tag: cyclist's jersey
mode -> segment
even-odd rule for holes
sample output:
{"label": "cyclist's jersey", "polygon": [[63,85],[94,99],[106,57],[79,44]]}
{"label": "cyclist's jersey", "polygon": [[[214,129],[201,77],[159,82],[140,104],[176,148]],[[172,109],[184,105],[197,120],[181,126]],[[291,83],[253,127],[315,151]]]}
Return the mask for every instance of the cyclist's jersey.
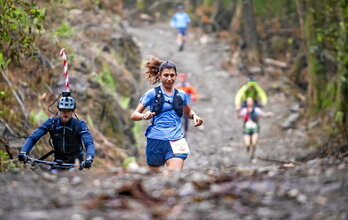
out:
{"label": "cyclist's jersey", "polygon": [[190,18],[187,13],[183,12],[176,12],[173,16],[171,20],[170,24],[172,27],[181,28],[187,28],[189,23],[191,22]]}
{"label": "cyclist's jersey", "polygon": [[188,83],[177,83],[175,86],[175,88],[182,90],[187,94],[189,103],[189,105],[191,100],[194,101],[198,99],[198,92]]}
{"label": "cyclist's jersey", "polygon": [[[76,118],[72,118],[65,124],[62,123],[59,117],[53,117],[55,118],[50,118],[42,124],[27,138],[22,147],[21,151],[24,152],[29,153],[39,139],[48,132],[53,135],[52,140],[55,150],[55,154],[66,155],[72,154],[76,154],[83,151],[82,143],[86,149],[86,155],[93,157],[95,156],[95,147],[92,136],[87,127],[86,123],[82,120],[77,120]],[[52,127],[55,131],[50,131]],[[73,137],[73,135],[78,135],[78,137]],[[77,125],[75,132],[75,124]]]}
{"label": "cyclist's jersey", "polygon": [[255,83],[254,88],[251,88],[247,85],[242,86],[238,91],[235,97],[235,102],[236,106],[237,104],[239,105],[245,100],[249,97],[253,98],[255,100],[259,100],[263,106],[267,104],[267,96],[263,89],[259,86],[256,84]]}
{"label": "cyclist's jersey", "polygon": [[[175,140],[185,137],[181,128],[181,117],[175,112],[171,103],[173,103],[174,93],[170,96],[165,93],[161,87],[165,100],[162,111],[159,115],[154,116],[154,118],[150,120],[151,122],[148,127],[144,135],[149,138],[161,140]],[[150,111],[153,111],[153,101],[154,103],[156,93],[154,88],[149,90],[141,97],[140,102],[146,107],[150,106]],[[183,106],[186,106],[188,103],[188,99],[186,95],[182,90],[178,90],[178,95],[182,96],[183,102]]]}

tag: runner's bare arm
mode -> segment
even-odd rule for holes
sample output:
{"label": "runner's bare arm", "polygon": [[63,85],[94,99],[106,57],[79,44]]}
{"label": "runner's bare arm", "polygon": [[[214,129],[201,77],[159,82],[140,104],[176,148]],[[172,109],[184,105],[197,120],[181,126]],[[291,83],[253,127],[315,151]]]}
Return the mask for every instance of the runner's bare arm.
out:
{"label": "runner's bare arm", "polygon": [[185,107],[184,105],[184,113],[188,118],[193,120],[194,122],[194,126],[196,127],[202,125],[204,121],[203,120],[203,119],[198,116],[191,108],[190,105],[186,105]]}
{"label": "runner's bare arm", "polygon": [[145,107],[142,103],[139,103],[137,107],[134,112],[133,112],[131,116],[131,120],[135,121],[146,120],[150,119],[156,114],[153,112],[148,111],[144,113],[142,112],[146,109],[146,105]]}

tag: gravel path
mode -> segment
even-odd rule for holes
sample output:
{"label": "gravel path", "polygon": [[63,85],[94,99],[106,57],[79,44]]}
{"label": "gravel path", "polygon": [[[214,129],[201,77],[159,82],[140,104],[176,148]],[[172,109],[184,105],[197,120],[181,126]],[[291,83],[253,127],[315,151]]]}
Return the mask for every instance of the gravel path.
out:
{"label": "gravel path", "polygon": [[[205,121],[204,126],[199,128],[189,127],[188,140],[191,150],[191,154],[186,161],[185,168],[234,167],[253,168],[270,164],[257,160],[251,164],[243,147],[242,132],[242,120],[237,118],[234,108],[234,97],[240,86],[246,82],[247,78],[244,76],[233,76],[222,69],[223,56],[224,52],[228,47],[225,43],[213,42],[203,45],[199,43],[199,38],[189,31],[188,44],[183,52],[178,52],[175,42],[175,31],[164,24],[157,24],[153,26],[148,26],[141,28],[129,28],[129,32],[136,37],[143,52],[144,61],[152,56],[156,56],[162,59],[168,59],[174,61],[177,65],[178,71],[187,73],[191,84],[197,89],[201,97],[199,101],[192,103],[192,107]],[[261,120],[261,131],[259,145],[257,151],[257,156],[264,158],[270,158],[280,160],[292,160],[297,156],[302,155],[306,152],[303,148],[304,135],[299,132],[287,133],[280,128],[280,123],[287,113],[291,103],[290,98],[286,99],[285,95],[269,92],[269,104],[266,110],[270,110],[276,114],[274,118]],[[266,90],[270,87],[272,82],[277,82],[274,79],[260,76],[255,77]],[[297,145],[294,140],[303,140]]]}

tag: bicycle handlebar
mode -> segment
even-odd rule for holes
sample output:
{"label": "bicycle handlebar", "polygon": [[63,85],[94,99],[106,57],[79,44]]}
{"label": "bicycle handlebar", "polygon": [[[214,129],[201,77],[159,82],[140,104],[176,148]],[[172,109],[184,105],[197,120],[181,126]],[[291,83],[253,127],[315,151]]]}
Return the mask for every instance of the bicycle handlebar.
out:
{"label": "bicycle handlebar", "polygon": [[[28,157],[28,159],[31,163],[32,166],[36,166],[39,163],[51,166],[51,168],[55,168],[66,169],[75,168],[75,164],[71,163],[65,163],[61,161],[48,161],[36,159],[31,159],[33,158]],[[83,168],[80,162],[79,166],[79,170],[82,170]]]}

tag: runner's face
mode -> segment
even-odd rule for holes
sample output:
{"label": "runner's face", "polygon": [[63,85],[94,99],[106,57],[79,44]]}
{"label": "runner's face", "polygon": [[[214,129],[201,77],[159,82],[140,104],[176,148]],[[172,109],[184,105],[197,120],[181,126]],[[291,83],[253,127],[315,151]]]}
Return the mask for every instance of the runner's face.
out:
{"label": "runner's face", "polygon": [[175,82],[177,75],[174,69],[163,69],[163,70],[160,75],[160,79],[164,87],[168,88],[172,88]]}
{"label": "runner's face", "polygon": [[247,101],[247,106],[250,107],[252,107],[254,103],[253,99],[249,97],[248,99],[247,97],[246,103]]}
{"label": "runner's face", "polygon": [[65,123],[66,123],[72,118],[73,114],[74,111],[72,110],[60,110],[60,117],[62,122]]}
{"label": "runner's face", "polygon": [[185,83],[186,81],[186,77],[185,76],[182,76],[178,77],[178,78],[180,82],[181,83]]}

